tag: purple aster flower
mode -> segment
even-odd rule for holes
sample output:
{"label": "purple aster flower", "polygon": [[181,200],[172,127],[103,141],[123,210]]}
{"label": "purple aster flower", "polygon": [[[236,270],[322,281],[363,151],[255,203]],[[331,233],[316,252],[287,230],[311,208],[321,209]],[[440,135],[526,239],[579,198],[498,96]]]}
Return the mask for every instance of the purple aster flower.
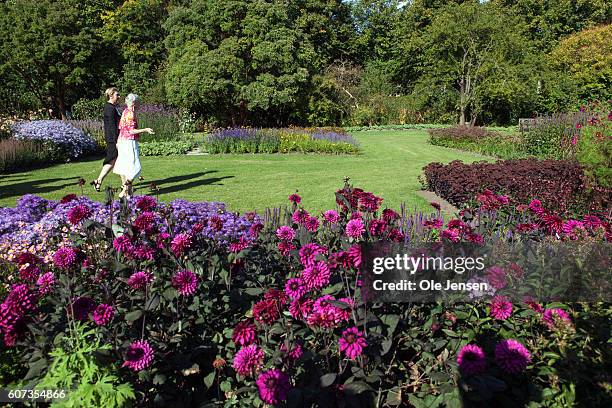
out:
{"label": "purple aster flower", "polygon": [[502,341],[495,346],[495,361],[497,365],[505,371],[514,374],[520,374],[527,366],[531,360],[531,354],[523,344],[513,339],[508,339]]}
{"label": "purple aster flower", "polygon": [[126,353],[126,357],[122,367],[128,367],[134,371],[140,371],[148,367],[153,362],[154,352],[152,348],[146,340],[139,340],[132,343]]}
{"label": "purple aster flower", "polygon": [[486,360],[484,352],[480,346],[468,344],[462,347],[458,354],[457,362],[461,371],[468,375],[478,374],[484,371],[486,367]]}
{"label": "purple aster flower", "polygon": [[187,270],[183,270],[176,273],[172,279],[172,285],[180,294],[185,296],[194,294],[196,290],[198,280],[196,275],[191,271]]}
{"label": "purple aster flower", "polygon": [[271,404],[272,405],[277,404],[285,400],[289,391],[291,388],[288,375],[278,369],[273,369],[264,372],[259,376],[256,382],[261,400],[267,404]]}

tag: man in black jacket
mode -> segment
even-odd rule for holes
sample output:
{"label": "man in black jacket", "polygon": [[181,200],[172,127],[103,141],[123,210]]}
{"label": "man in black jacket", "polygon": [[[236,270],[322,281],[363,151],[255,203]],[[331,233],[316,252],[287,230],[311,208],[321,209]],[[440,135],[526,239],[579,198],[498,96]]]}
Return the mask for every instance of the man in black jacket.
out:
{"label": "man in black jacket", "polygon": [[119,123],[121,114],[118,108],[118,104],[120,95],[116,87],[111,87],[104,92],[107,99],[104,109],[104,130],[107,147],[106,150],[106,156],[104,160],[102,169],[97,179],[91,182],[97,192],[101,190],[101,185],[103,180],[113,168],[118,154],[116,144],[119,132]]}

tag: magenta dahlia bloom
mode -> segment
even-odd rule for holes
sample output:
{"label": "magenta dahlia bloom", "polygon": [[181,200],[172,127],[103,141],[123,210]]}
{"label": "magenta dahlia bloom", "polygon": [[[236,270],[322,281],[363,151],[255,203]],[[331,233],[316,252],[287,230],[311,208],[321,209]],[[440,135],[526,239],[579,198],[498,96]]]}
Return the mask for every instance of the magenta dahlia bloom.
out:
{"label": "magenta dahlia bloom", "polygon": [[39,291],[41,295],[45,295],[51,292],[53,285],[54,287],[55,281],[55,276],[53,272],[47,272],[38,278],[37,282],[36,282],[39,288]]}
{"label": "magenta dahlia bloom", "polygon": [[345,230],[347,236],[357,239],[361,237],[365,230],[363,223],[360,219],[353,219],[347,223]]}
{"label": "magenta dahlia bloom", "polygon": [[192,271],[186,270],[181,270],[175,274],[172,280],[172,285],[180,294],[185,296],[194,294],[196,290],[198,281],[197,277]]}
{"label": "magenta dahlia bloom", "polygon": [[128,280],[127,283],[132,289],[137,290],[141,290],[145,289],[146,285],[150,283],[154,280],[154,275],[150,272],[143,271],[139,271],[132,274]]}
{"label": "magenta dahlia bloom", "polygon": [[15,313],[20,315],[35,309],[38,299],[37,295],[29,289],[28,284],[14,284],[12,287],[4,303]]}
{"label": "magenta dahlia bloom", "polygon": [[399,214],[393,210],[386,208],[388,209],[384,209],[382,213],[382,216],[385,221],[390,222],[399,218]]}
{"label": "magenta dahlia bloom", "polygon": [[544,309],[541,304],[538,303],[533,297],[529,296],[525,296],[522,301],[531,309],[538,313],[542,314],[544,311]]}
{"label": "magenta dahlia bloom", "polygon": [[442,237],[452,242],[459,242],[460,238],[458,229],[453,228],[448,228],[442,231]]}
{"label": "magenta dahlia bloom", "polygon": [[372,236],[379,237],[386,231],[387,224],[384,220],[374,219],[370,223],[369,227],[369,231]]}
{"label": "magenta dahlia bloom", "polygon": [[62,247],[57,250],[53,256],[53,261],[55,266],[61,269],[68,269],[76,263],[77,257],[77,253],[75,249],[71,247]]}
{"label": "magenta dahlia bloom", "polygon": [[82,321],[87,319],[89,314],[95,310],[96,306],[95,302],[91,298],[87,297],[77,297],[72,303],[71,308],[69,305],[69,313],[74,313],[73,315],[76,320]]}
{"label": "magenta dahlia bloom", "polygon": [[243,235],[238,242],[235,242],[231,243],[229,248],[231,252],[236,253],[238,253],[245,249],[249,247],[250,243],[248,240],[247,241]]}
{"label": "magenta dahlia bloom", "polygon": [[21,279],[21,280],[31,282],[36,281],[39,276],[41,272],[41,271],[37,266],[32,264],[28,264],[27,266],[22,266],[19,270],[19,275]]}
{"label": "magenta dahlia bloom", "polygon": [[84,219],[91,215],[91,209],[86,206],[81,204],[82,205],[77,205],[70,209],[67,214],[68,221],[73,225],[77,225]]}
{"label": "magenta dahlia bloom", "polygon": [[295,237],[295,230],[292,228],[288,226],[281,226],[281,227],[277,229],[276,234],[277,237],[283,241],[292,241]]}
{"label": "magenta dahlia bloom", "polygon": [[553,233],[558,234],[562,231],[563,226],[563,222],[562,218],[555,214],[545,214],[541,216],[543,226],[546,226],[548,233],[553,234]]}
{"label": "magenta dahlia bloom", "polygon": [[236,344],[242,346],[250,345],[256,341],[257,337],[257,331],[255,326],[251,320],[245,320],[238,323],[235,327],[232,334],[232,341]]}
{"label": "magenta dahlia bloom", "polygon": [[292,300],[297,299],[303,296],[307,291],[307,289],[300,278],[292,278],[287,281],[285,287],[285,292]]}
{"label": "magenta dahlia bloom", "polygon": [[309,231],[312,232],[316,232],[319,226],[319,222],[317,218],[312,216],[311,216],[306,219],[306,220],[304,224],[305,228]]}
{"label": "magenta dahlia bloom", "polygon": [[116,237],[113,241],[113,246],[116,251],[122,253],[129,253],[133,250],[133,245],[129,236],[125,235],[120,235],[122,236]]}
{"label": "magenta dahlia bloom", "polygon": [[278,243],[277,247],[283,256],[286,256],[290,254],[290,252],[296,249],[296,246],[291,242],[283,241],[279,243]]}
{"label": "magenta dahlia bloom", "polygon": [[330,276],[330,269],[324,261],[319,261],[317,263],[305,268],[302,273],[301,278],[304,285],[308,290],[315,289],[319,289],[329,284]]}
{"label": "magenta dahlia bloom", "polygon": [[495,361],[498,366],[509,373],[516,374],[520,374],[527,366],[531,360],[531,355],[525,346],[516,340],[512,339],[508,339],[502,341],[495,346]]}
{"label": "magenta dahlia bloom", "polygon": [[140,371],[150,366],[153,360],[154,356],[154,352],[152,348],[146,340],[139,340],[132,343],[126,353],[126,357],[122,367],[127,367],[135,371]]}
{"label": "magenta dahlia bloom", "polygon": [[490,307],[490,313],[493,318],[500,320],[506,320],[511,315],[513,308],[512,303],[504,296],[496,296],[491,300]]}
{"label": "magenta dahlia bloom", "polygon": [[266,324],[272,324],[277,320],[280,315],[279,305],[278,302],[272,299],[267,300],[263,300],[256,302],[253,306],[253,315],[256,320],[261,323]]}
{"label": "magenta dahlia bloom", "polygon": [[105,304],[99,304],[93,312],[93,320],[97,325],[102,326],[107,324],[111,322],[115,314],[113,307],[109,305]]}
{"label": "magenta dahlia bloom", "polygon": [[348,258],[351,266],[358,268],[361,264],[362,260],[362,256],[361,249],[359,245],[355,244],[348,248],[346,252]]}
{"label": "magenta dahlia bloom", "polygon": [[148,232],[152,230],[154,226],[155,218],[155,214],[149,211],[145,211],[138,215],[134,221],[133,226],[140,230]]}
{"label": "magenta dahlia bloom", "polygon": [[135,205],[137,209],[144,212],[147,211],[151,211],[156,208],[157,204],[156,199],[150,196],[140,196],[137,200]]}
{"label": "magenta dahlia bloom", "polygon": [[301,345],[300,344],[296,344],[292,347],[289,348],[283,343],[280,348],[280,349],[286,356],[288,361],[295,361],[300,358],[303,354],[303,350]]}
{"label": "magenta dahlia bloom", "polygon": [[478,374],[484,371],[486,367],[486,358],[484,352],[480,346],[468,344],[462,347],[458,354],[457,362],[461,371],[468,375]]}
{"label": "magenta dahlia bloom", "polygon": [[147,245],[142,244],[144,245],[139,245],[133,248],[133,254],[136,259],[147,260],[153,260],[155,256],[155,249]]}
{"label": "magenta dahlia bloom", "polygon": [[570,239],[574,240],[578,239],[581,232],[585,230],[584,224],[582,222],[575,220],[569,220],[563,224],[562,229],[564,233],[570,237]]}
{"label": "magenta dahlia bloom", "polygon": [[542,206],[542,204],[540,200],[535,199],[531,201],[529,205],[529,209],[535,213],[538,214],[542,213],[544,210]]}
{"label": "magenta dahlia bloom", "polygon": [[602,223],[601,219],[594,215],[586,215],[583,219],[583,224],[589,228],[594,229],[602,225]]}
{"label": "magenta dahlia bloom", "polygon": [[355,327],[352,327],[345,330],[339,340],[339,347],[341,352],[344,352],[349,359],[354,360],[363,353],[363,348],[365,348],[367,344],[366,340],[361,332]]}
{"label": "magenta dahlia bloom", "polygon": [[291,194],[288,198],[289,201],[295,204],[299,204],[301,201],[301,197],[297,194]]}
{"label": "magenta dahlia bloom", "polygon": [[303,266],[310,266],[314,264],[316,260],[316,256],[320,254],[325,254],[327,251],[327,249],[318,245],[314,243],[310,243],[303,246],[299,251],[300,260]]}
{"label": "magenta dahlia bloom", "polygon": [[184,253],[186,249],[188,249],[191,245],[191,237],[187,234],[181,233],[183,234],[178,234],[172,239],[170,247],[172,252],[177,256],[179,256]]}
{"label": "magenta dahlia bloom", "polygon": [[236,354],[232,366],[240,376],[247,376],[252,374],[252,373],[260,368],[264,358],[264,352],[258,345],[252,344],[240,349]]}
{"label": "magenta dahlia bloom", "polygon": [[263,372],[259,377],[256,382],[261,400],[267,404],[273,405],[281,402],[285,400],[289,391],[291,388],[288,375],[278,369],[274,369]]}
{"label": "magenta dahlia bloom", "polygon": [[328,210],[323,213],[323,217],[325,221],[329,222],[330,224],[334,224],[338,222],[340,218],[338,213],[334,210]]}
{"label": "magenta dahlia bloom", "polygon": [[293,222],[297,224],[303,225],[310,216],[310,215],[306,210],[302,209],[298,209],[293,213],[292,218]]}
{"label": "magenta dahlia bloom", "polygon": [[551,329],[555,327],[560,324],[571,324],[571,319],[567,313],[563,309],[557,308],[553,308],[551,309],[547,309],[543,312],[542,317],[542,321]]}
{"label": "magenta dahlia bloom", "polygon": [[289,311],[292,317],[296,319],[303,319],[307,318],[313,311],[313,307],[314,301],[311,299],[306,299],[302,298],[300,299],[296,299],[292,300],[289,307]]}
{"label": "magenta dahlia bloom", "polygon": [[496,265],[489,268],[486,273],[486,278],[489,283],[496,289],[501,289],[503,288],[508,284],[505,270],[499,266]]}

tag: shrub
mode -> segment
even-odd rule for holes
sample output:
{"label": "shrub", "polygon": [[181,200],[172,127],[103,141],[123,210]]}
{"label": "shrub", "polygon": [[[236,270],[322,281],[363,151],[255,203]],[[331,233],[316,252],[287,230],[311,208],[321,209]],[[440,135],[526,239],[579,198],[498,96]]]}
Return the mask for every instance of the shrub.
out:
{"label": "shrub", "polygon": [[296,152],[309,153],[314,152],[334,154],[354,154],[359,152],[358,144],[350,135],[338,128],[309,128],[265,129],[236,128],[232,129],[219,130],[209,135],[205,141],[205,147],[211,153],[283,153]]}
{"label": "shrub", "polygon": [[67,122],[59,120],[39,120],[37,121],[26,121],[18,123],[13,128],[14,134],[14,138],[18,140],[25,140],[36,141],[43,143],[47,146],[54,146],[54,151],[53,157],[58,159],[75,158],[81,157],[96,150],[96,143],[92,138],[79,129]]}
{"label": "shrub", "polygon": [[430,136],[429,142],[434,145],[471,151],[507,159],[523,158],[527,155],[523,152],[521,136],[514,133],[503,132],[505,133],[492,131],[481,127],[455,126],[455,127],[439,129],[429,129],[428,132]]}
{"label": "shrub", "polygon": [[585,168],[585,173],[593,183],[592,184],[608,189],[612,189],[612,110],[606,116],[599,117],[593,116],[588,120],[586,126],[581,128],[579,133],[573,143],[577,143],[576,150],[576,157],[581,164]]}
{"label": "shrub", "polygon": [[104,132],[104,122],[100,120],[86,119],[88,120],[71,120],[67,122],[81,130],[87,135],[91,137],[95,142],[99,150],[106,148],[106,142]]}
{"label": "shrub", "polygon": [[499,161],[494,163],[479,162],[467,165],[460,161],[454,161],[446,165],[439,163],[431,163],[424,168],[424,172],[427,188],[457,206],[461,206],[467,203],[477,194],[486,189],[509,196],[513,203],[529,201],[536,198],[550,208],[563,213],[584,213],[590,210],[603,210],[606,200],[610,200],[610,192],[596,192],[588,193],[585,189],[585,178],[581,166],[575,161],[564,161],[528,159]]}
{"label": "shrub", "polygon": [[165,141],[155,141],[140,143],[140,154],[143,156],[160,156],[183,155],[192,150],[197,144],[194,140],[190,139],[185,140]]}
{"label": "shrub", "polygon": [[0,141],[0,173],[15,171],[19,171],[51,162],[53,158],[51,150],[39,142],[28,140],[5,139]]}
{"label": "shrub", "polygon": [[555,114],[548,116],[538,116],[535,120],[535,124],[522,134],[526,152],[531,155],[541,158],[566,159],[572,157],[573,153],[572,143],[571,142],[578,132],[579,128],[586,122],[587,114],[580,112],[566,114]]}
{"label": "shrub", "polygon": [[137,112],[138,118],[138,124],[139,128],[152,128],[156,133],[152,135],[146,134],[142,134],[140,140],[144,142],[155,141],[173,141],[181,138],[181,129],[179,113],[177,109],[172,108],[162,105],[150,105],[142,104]]}
{"label": "shrub", "polygon": [[103,97],[98,99],[79,99],[72,107],[71,113],[74,120],[94,121],[98,121],[103,120],[103,112],[106,101]]}

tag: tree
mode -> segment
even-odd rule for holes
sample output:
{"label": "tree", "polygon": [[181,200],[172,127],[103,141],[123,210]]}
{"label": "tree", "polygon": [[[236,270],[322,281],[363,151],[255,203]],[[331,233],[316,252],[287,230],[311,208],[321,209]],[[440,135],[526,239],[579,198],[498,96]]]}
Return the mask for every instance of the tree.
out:
{"label": "tree", "polygon": [[473,125],[483,110],[487,90],[495,89],[499,86],[508,86],[508,82],[521,88],[525,84],[521,69],[517,69],[530,53],[529,43],[522,34],[521,21],[490,4],[471,3],[452,4],[442,9],[423,33],[422,41],[424,49],[419,65],[420,83],[444,93],[455,92],[460,125],[464,125],[468,122],[467,115],[471,116],[469,122]]}
{"label": "tree", "polygon": [[54,109],[54,115],[64,118],[68,105],[83,94],[98,94],[103,82],[102,78],[109,78],[107,53],[98,32],[100,11],[114,6],[112,1],[99,1],[95,6],[78,0],[24,0],[0,4],[0,31],[2,38],[0,45],[0,65],[24,82],[27,88],[43,105]]}
{"label": "tree", "polygon": [[579,89],[579,97],[584,98],[598,98],[606,100],[612,98],[612,24],[608,24],[578,32],[563,39],[551,52],[550,58],[554,66],[560,71],[569,72]]}
{"label": "tree", "polygon": [[[195,0],[187,7],[177,7],[171,12],[165,27],[168,33],[166,44],[169,54],[166,82],[168,98],[171,102],[215,117],[219,120],[237,125],[248,124],[266,124],[279,125],[306,120],[309,92],[312,88],[312,76],[339,51],[329,48],[326,38],[335,43],[344,41],[335,28],[339,25],[344,28],[347,21],[334,22],[336,14],[326,2],[308,1],[257,0],[253,1],[235,0],[224,2]],[[341,1],[333,1],[337,7]]]}

